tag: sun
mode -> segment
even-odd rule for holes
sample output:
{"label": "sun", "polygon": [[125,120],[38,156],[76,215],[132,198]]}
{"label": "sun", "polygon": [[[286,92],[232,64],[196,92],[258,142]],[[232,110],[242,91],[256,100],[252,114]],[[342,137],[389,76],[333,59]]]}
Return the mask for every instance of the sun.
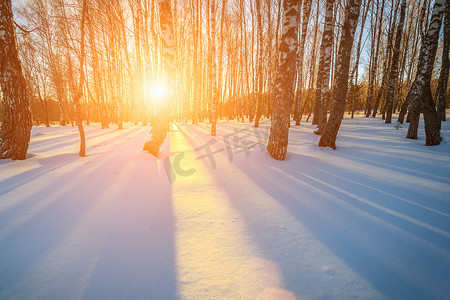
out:
{"label": "sun", "polygon": [[144,87],[144,95],[147,100],[151,102],[156,102],[167,101],[170,91],[167,84],[163,81],[159,81],[154,80],[145,82]]}

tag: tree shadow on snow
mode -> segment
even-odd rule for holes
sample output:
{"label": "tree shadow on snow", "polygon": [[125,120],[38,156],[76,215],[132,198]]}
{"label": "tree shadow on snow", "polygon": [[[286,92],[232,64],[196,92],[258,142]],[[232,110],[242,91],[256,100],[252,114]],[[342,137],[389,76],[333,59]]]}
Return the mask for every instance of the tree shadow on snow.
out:
{"label": "tree shadow on snow", "polygon": [[[0,218],[0,259],[2,266],[0,277],[0,299],[25,298],[57,299],[62,298],[104,299],[176,299],[174,224],[171,187],[165,174],[158,173],[158,161],[151,157],[143,161],[138,152],[126,160],[120,163],[112,164],[109,157],[92,164],[79,166],[51,179],[44,189],[36,189],[25,194],[18,194],[17,199]],[[40,160],[42,166],[12,179],[8,184],[17,188],[38,177],[43,176],[74,158],[70,155],[66,157],[55,156]]]}
{"label": "tree shadow on snow", "polygon": [[65,165],[68,165],[76,160],[80,157],[76,154],[70,153],[64,153],[38,159],[36,157],[33,153],[31,157],[27,157],[27,159],[33,159],[34,157],[40,166],[36,168],[18,174],[10,177],[0,182],[0,196],[10,192],[14,190],[19,187],[23,186],[30,182],[47,174]]}
{"label": "tree shadow on snow", "polygon": [[[403,212],[404,206],[389,206],[389,200],[400,201],[394,197],[388,198],[386,202],[378,203],[370,197],[364,196],[375,191],[351,181],[359,177],[366,181],[364,174],[338,173],[345,178],[338,180],[316,167],[324,164],[312,157],[289,153],[288,160],[284,162],[274,161],[267,157],[265,164],[252,164],[250,159],[241,164],[236,164],[245,175],[281,205],[325,246],[350,267],[375,287],[375,289],[389,298],[402,299],[426,299],[438,297],[445,298],[450,292],[448,284],[450,264],[448,258],[450,246],[450,238],[421,225],[420,214],[429,212],[424,210],[411,217],[402,218],[397,214]],[[262,224],[252,222],[252,205],[242,204],[242,200],[234,203],[242,212],[247,221],[248,226],[268,259],[278,262],[284,275],[302,271],[296,269],[295,262],[286,259],[280,254],[273,251],[273,243],[267,240],[267,233],[260,230]],[[300,283],[287,280],[287,289],[298,292]],[[275,217],[264,221],[275,226],[279,226]],[[284,253],[295,253],[299,249],[282,249]],[[276,246],[280,248],[291,247],[287,241],[286,245],[280,244]],[[355,194],[351,193],[353,189],[359,191]],[[347,179],[347,185],[342,184]],[[426,218],[423,223],[430,220]]]}

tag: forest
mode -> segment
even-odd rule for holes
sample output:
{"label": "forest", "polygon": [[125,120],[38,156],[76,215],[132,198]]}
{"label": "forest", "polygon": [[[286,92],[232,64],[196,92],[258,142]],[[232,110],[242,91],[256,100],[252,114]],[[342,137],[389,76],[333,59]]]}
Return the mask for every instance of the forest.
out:
{"label": "forest", "polygon": [[450,0],[9,0],[0,0],[0,299],[187,299],[303,300],[308,299],[449,299],[450,291],[450,124],[449,58],[450,44]]}
{"label": "forest", "polygon": [[[355,113],[392,122],[392,114],[398,112],[398,123],[411,123],[407,138],[417,138],[418,115],[423,111],[427,124],[427,145],[439,145],[440,138],[438,130],[448,104],[449,40],[448,9],[444,10],[446,1],[414,0],[311,1],[292,2],[277,0],[252,1],[240,0],[192,0],[167,2],[144,0],[25,0],[14,3],[14,27],[17,41],[5,39],[5,43],[16,45],[31,109],[33,124],[59,125],[101,123],[103,129],[114,123],[121,129],[124,122],[147,125],[165,114],[170,121],[197,122],[209,121],[213,136],[217,119],[248,121],[258,127],[261,118],[277,119],[282,115],[282,131],[275,134],[287,143],[286,129],[291,118],[299,125],[303,117],[317,126],[316,133],[321,135],[330,121],[329,128],[319,145],[335,148],[335,137],[345,112],[353,117]],[[158,6],[168,5],[167,18]],[[169,103],[162,114],[161,99]],[[168,32],[164,32],[163,22],[168,22]],[[164,35],[170,35],[169,46]],[[351,14],[352,4],[357,13]],[[172,53],[166,57],[168,46]],[[278,128],[275,120],[272,128]]]}

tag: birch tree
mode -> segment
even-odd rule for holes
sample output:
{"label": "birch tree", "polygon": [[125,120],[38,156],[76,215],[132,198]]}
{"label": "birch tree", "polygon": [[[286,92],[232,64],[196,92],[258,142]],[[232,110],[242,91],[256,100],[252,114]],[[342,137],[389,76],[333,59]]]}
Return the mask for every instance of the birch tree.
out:
{"label": "birch tree", "polygon": [[400,46],[402,38],[405,18],[406,0],[402,0],[401,7],[399,24],[398,24],[393,51],[391,67],[390,72],[386,98],[387,103],[386,110],[386,118],[385,123],[391,123],[392,117],[392,113],[394,100],[395,90],[398,78],[398,67],[400,56]]}
{"label": "birch tree", "polygon": [[273,112],[269,139],[267,148],[271,157],[277,160],[284,160],[287,152],[289,129],[291,105],[291,100],[293,89],[298,43],[299,7],[298,1],[292,0],[285,0],[283,3],[283,20],[282,33],[279,53],[279,69],[276,80],[275,91],[275,103],[273,108]]}
{"label": "birch tree", "polygon": [[262,70],[263,62],[263,34],[262,15],[261,0],[255,0],[256,7],[257,21],[257,30],[258,42],[257,40],[258,45],[257,74],[256,73],[257,79],[257,89],[256,110],[256,114],[255,118],[254,127],[259,127],[259,122],[261,117],[261,113],[263,102],[263,74]]}
{"label": "birch tree", "polygon": [[77,91],[74,97],[74,106],[77,126],[79,131],[80,139],[80,147],[79,156],[84,157],[85,155],[85,135],[83,126],[82,122],[81,109],[81,105],[80,100],[83,94],[83,87],[85,79],[84,68],[85,48],[85,44],[84,40],[85,36],[85,22],[87,11],[87,0],[83,0],[82,3],[81,29],[80,46],[79,72],[80,76]]}
{"label": "birch tree", "polygon": [[[429,5],[429,0],[424,0],[420,8],[418,6],[418,10],[414,16],[415,23],[414,36],[412,40],[412,47],[411,60],[409,61],[409,65],[407,79],[408,85],[407,89],[410,90],[413,76],[413,72],[416,68],[417,62],[422,59],[420,57],[416,58],[421,49],[420,48],[421,41],[423,41],[425,33],[424,32],[425,25],[428,21],[429,17],[428,9]],[[402,105],[399,113],[397,123],[403,124],[406,113],[410,104],[411,97],[406,97],[406,98]],[[410,121],[407,117],[407,124]],[[420,18],[417,21],[417,16]]]}
{"label": "birch tree", "polygon": [[212,94],[211,105],[211,135],[216,136],[217,119],[218,119],[217,113],[218,105],[218,91],[216,77],[217,77],[216,62],[216,21],[216,5],[215,0],[213,0],[210,4],[210,21],[210,55],[210,68],[209,81],[210,79],[209,85],[211,89]]}
{"label": "birch tree", "polygon": [[312,4],[312,0],[304,0],[302,9],[303,13],[302,19],[301,33],[299,45],[298,55],[297,72],[297,91],[294,103],[294,120],[296,121],[296,125],[300,125],[301,117],[301,105],[302,99],[301,99],[303,83],[303,73],[304,49],[305,47],[307,30],[309,21]]}
{"label": "birch tree", "polygon": [[417,139],[417,136],[420,114],[422,110],[425,124],[426,142],[426,146],[439,145],[441,140],[438,119],[431,91],[430,82],[438,45],[440,29],[442,22],[445,3],[445,0],[436,0],[433,9],[427,32],[422,42],[420,57],[417,69],[416,77],[407,97],[410,98],[411,107],[408,114],[410,115],[410,122],[406,138]]}
{"label": "birch tree", "polygon": [[[369,85],[366,103],[365,113],[366,117],[369,117],[372,110],[372,105],[374,92],[374,88],[376,76],[376,71],[378,66],[378,62],[379,52],[382,31],[382,25],[383,21],[385,0],[381,0],[381,8],[379,12],[379,1],[377,1],[377,9],[376,14],[372,14],[371,18],[372,28],[372,37],[371,54],[369,68]],[[375,115],[378,108],[375,108]],[[378,102],[374,106],[378,107]],[[392,10],[391,13],[392,16]]]}
{"label": "birch tree", "polygon": [[450,46],[450,1],[446,1],[445,13],[444,18],[444,30],[443,44],[442,62],[437,91],[437,111],[438,119],[439,123],[446,120],[445,112],[447,97],[447,87],[450,68],[449,54]]}
{"label": "birch tree", "polygon": [[370,8],[370,4],[371,0],[366,0],[368,1],[364,1],[363,6],[364,7],[363,12],[360,29],[358,43],[357,43],[355,63],[351,72],[350,82],[351,88],[351,107],[349,113],[352,119],[354,118],[355,108],[355,102],[359,88],[358,86],[359,72],[359,67],[362,48],[362,39],[364,35],[365,31],[364,30],[367,17]]}
{"label": "birch tree", "polygon": [[11,0],[2,0],[0,3],[0,83],[3,96],[4,108],[3,122],[1,126],[0,137],[0,158],[3,159],[7,158],[24,160],[27,154],[30,138],[32,123],[29,98],[27,93],[26,84],[19,58],[15,33]]}
{"label": "birch tree", "polygon": [[375,118],[377,113],[381,102],[381,109],[382,119],[385,120],[385,106],[386,92],[388,88],[389,81],[392,62],[393,52],[393,45],[395,37],[394,35],[396,26],[395,28],[399,5],[395,5],[395,8],[391,11],[387,38],[387,42],[385,52],[382,81],[376,98],[373,107],[372,117]]}
{"label": "birch tree", "polygon": [[[174,78],[175,73],[174,62],[175,46],[173,32],[173,27],[171,7],[171,0],[159,0],[161,37],[162,38],[163,54],[164,63],[166,78],[170,85],[174,87]],[[156,157],[166,137],[170,125],[171,103],[170,99],[166,99],[166,101],[161,101],[158,105],[158,110],[157,117],[152,122],[151,138],[144,145],[143,150],[149,151],[148,152]]]}
{"label": "birch tree", "polygon": [[327,124],[318,145],[320,147],[329,147],[336,150],[336,139],[345,111],[348,88],[348,81],[350,65],[350,61],[355,33],[359,17],[361,4],[361,0],[349,0],[346,8],[344,24],[343,24],[337,60],[336,64],[334,92],[334,98],[333,107]]}
{"label": "birch tree", "polygon": [[316,134],[321,135],[326,126],[327,120],[327,102],[330,92],[329,87],[329,83],[333,42],[333,22],[334,18],[333,14],[334,10],[334,0],[327,0],[326,5],[326,11],[325,22],[320,51],[319,70],[318,69],[317,87],[315,104],[317,107],[318,118],[317,119],[318,123],[315,132]]}

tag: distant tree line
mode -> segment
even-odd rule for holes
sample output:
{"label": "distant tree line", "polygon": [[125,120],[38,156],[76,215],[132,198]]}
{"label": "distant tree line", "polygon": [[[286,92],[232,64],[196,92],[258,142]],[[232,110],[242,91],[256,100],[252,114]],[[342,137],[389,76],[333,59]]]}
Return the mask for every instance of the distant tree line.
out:
{"label": "distant tree line", "polygon": [[[449,0],[349,0],[345,1],[319,0],[288,1],[284,0],[185,0],[177,1],[129,0],[25,0],[16,11],[16,28],[20,55],[34,122],[49,125],[57,119],[61,125],[75,124],[77,112],[82,123],[100,122],[104,129],[114,122],[121,129],[124,122],[147,124],[158,117],[158,102],[148,93],[148,86],[155,81],[170,81],[173,94],[168,111],[170,119],[195,123],[207,120],[211,123],[211,134],[216,135],[217,118],[252,122],[257,127],[261,118],[271,118],[273,126],[282,114],[286,148],[290,119],[299,125],[303,117],[318,125],[315,133],[322,135],[320,145],[335,148],[335,138],[345,111],[352,117],[360,110],[368,117],[380,116],[387,123],[392,122],[392,113],[399,112],[398,123],[411,122],[408,138],[417,138],[417,116],[423,111],[427,125],[427,145],[438,144],[440,123],[445,119],[445,109],[448,105],[449,42]],[[173,72],[168,76],[166,71],[161,7],[165,2],[169,5],[173,36]]]}

